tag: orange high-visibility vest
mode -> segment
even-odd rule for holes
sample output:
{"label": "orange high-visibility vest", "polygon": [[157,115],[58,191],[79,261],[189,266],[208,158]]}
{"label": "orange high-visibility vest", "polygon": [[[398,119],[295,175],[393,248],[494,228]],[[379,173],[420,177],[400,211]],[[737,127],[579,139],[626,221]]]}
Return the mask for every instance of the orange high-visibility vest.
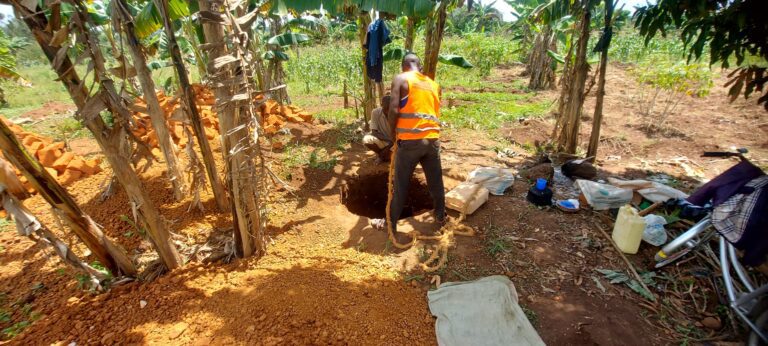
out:
{"label": "orange high-visibility vest", "polygon": [[439,139],[440,127],[439,117],[440,113],[439,85],[431,79],[417,71],[411,71],[405,73],[409,91],[405,105],[400,108],[400,115],[396,125],[397,139],[404,140],[431,139]]}

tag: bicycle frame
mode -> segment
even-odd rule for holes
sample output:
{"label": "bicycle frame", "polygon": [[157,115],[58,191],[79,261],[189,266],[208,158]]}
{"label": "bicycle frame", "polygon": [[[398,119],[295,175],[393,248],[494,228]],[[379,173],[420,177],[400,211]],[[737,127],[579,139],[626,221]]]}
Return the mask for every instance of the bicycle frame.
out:
{"label": "bicycle frame", "polygon": [[[719,242],[719,246],[720,252],[719,256],[723,280],[727,293],[730,306],[740,319],[748,325],[764,342],[768,342],[768,334],[758,326],[747,316],[756,304],[760,296],[768,293],[768,284],[763,285],[755,289],[754,284],[749,278],[744,268],[738,260],[735,249],[724,237],[720,237]],[[740,282],[745,286],[746,292],[739,291],[734,284],[731,271],[732,266]]]}

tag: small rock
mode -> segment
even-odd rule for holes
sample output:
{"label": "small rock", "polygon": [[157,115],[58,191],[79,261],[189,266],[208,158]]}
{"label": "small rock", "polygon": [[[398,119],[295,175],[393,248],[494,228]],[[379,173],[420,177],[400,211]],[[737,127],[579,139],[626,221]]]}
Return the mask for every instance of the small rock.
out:
{"label": "small rock", "polygon": [[80,301],[80,299],[76,297],[71,297],[67,299],[67,303],[70,304],[74,304]]}
{"label": "small rock", "polygon": [[418,286],[418,282],[416,280],[412,280],[411,282],[411,286],[413,287],[417,287]]}
{"label": "small rock", "polygon": [[188,327],[188,324],[184,322],[179,322],[172,326],[169,331],[169,335],[168,333],[170,339],[175,339],[181,336]]}
{"label": "small rock", "polygon": [[203,338],[196,340],[191,343],[192,346],[206,346],[211,345],[213,340],[211,338],[207,337],[203,337]]}
{"label": "small rock", "polygon": [[247,333],[253,333],[255,330],[255,326],[251,325],[252,326],[249,326],[246,330]]}
{"label": "small rock", "polygon": [[140,308],[142,309],[146,307],[147,303],[148,302],[144,300],[140,300],[139,305],[140,303]]}
{"label": "small rock", "polygon": [[258,320],[256,321],[261,322],[265,320],[267,316],[266,314],[262,314],[258,319]]}
{"label": "small rock", "polygon": [[114,339],[115,334],[113,333],[108,333],[102,336],[101,343],[104,344],[111,344],[113,339]]}
{"label": "small rock", "polygon": [[701,319],[701,324],[705,327],[712,330],[718,330],[722,328],[722,324],[720,320],[714,317],[707,317],[702,320]]}

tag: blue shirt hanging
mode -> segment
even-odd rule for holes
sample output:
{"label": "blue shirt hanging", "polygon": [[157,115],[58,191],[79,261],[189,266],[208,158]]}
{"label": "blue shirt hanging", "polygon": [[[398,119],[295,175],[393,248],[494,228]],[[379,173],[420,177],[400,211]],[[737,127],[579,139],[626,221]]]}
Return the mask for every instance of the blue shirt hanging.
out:
{"label": "blue shirt hanging", "polygon": [[376,19],[368,28],[365,47],[367,48],[366,60],[367,74],[369,78],[373,79],[377,83],[382,81],[383,67],[383,46],[391,42],[390,33],[384,21],[380,19]]}

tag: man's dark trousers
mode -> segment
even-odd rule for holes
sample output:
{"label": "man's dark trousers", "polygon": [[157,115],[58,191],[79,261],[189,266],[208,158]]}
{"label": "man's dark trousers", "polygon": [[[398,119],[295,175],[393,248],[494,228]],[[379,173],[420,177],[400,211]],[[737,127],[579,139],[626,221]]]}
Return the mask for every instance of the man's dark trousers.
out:
{"label": "man's dark trousers", "polygon": [[440,142],[436,139],[421,139],[419,140],[398,140],[393,159],[394,163],[390,178],[392,186],[392,195],[389,206],[388,221],[392,226],[392,230],[396,231],[396,226],[408,197],[409,184],[417,164],[421,164],[426,177],[429,192],[432,197],[436,220],[442,221],[445,217],[445,197],[440,156]]}

